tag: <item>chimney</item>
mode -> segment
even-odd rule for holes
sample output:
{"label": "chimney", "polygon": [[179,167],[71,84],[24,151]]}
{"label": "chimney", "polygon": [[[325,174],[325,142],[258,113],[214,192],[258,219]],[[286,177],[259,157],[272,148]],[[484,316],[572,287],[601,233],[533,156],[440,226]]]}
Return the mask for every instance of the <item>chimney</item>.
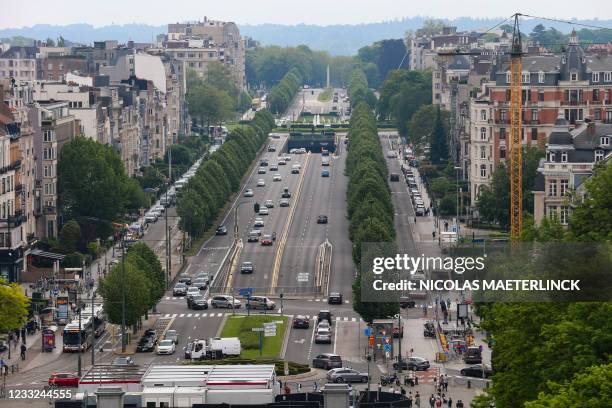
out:
{"label": "chimney", "polygon": [[587,121],[585,121],[587,125],[587,133],[590,137],[591,136],[595,135],[595,123],[589,120]]}

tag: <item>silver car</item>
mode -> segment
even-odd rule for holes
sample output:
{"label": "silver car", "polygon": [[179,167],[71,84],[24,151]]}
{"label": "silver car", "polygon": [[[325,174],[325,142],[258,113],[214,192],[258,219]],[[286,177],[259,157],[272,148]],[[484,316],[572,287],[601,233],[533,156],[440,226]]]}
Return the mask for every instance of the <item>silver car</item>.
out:
{"label": "silver car", "polygon": [[368,374],[364,373],[348,368],[335,368],[328,371],[326,376],[328,381],[336,383],[340,383],[359,382],[368,383]]}

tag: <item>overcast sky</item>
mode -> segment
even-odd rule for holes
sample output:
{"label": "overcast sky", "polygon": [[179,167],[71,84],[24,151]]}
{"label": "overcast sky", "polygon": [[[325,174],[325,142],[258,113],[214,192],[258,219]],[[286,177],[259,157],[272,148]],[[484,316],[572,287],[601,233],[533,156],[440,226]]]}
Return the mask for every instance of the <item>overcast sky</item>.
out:
{"label": "overcast sky", "polygon": [[202,19],[203,15],[216,20],[234,21],[240,24],[276,23],[281,24],[352,24],[374,22],[417,15],[450,18],[466,16],[475,17],[507,17],[518,11],[527,14],[547,17],[589,19],[612,19],[612,0],[581,0],[575,3],[563,0],[371,0],[169,0],[0,0],[0,28],[14,28],[42,24],[63,25],[73,23],[88,23],[98,26],[111,24],[142,23],[158,25],[179,21]]}

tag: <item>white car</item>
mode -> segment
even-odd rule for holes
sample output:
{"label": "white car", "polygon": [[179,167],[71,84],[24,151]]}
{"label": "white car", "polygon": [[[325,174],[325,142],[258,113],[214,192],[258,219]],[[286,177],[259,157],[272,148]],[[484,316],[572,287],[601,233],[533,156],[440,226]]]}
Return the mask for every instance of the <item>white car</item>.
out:
{"label": "white car", "polygon": [[246,189],[244,193],[244,197],[253,197],[254,195],[254,193],[252,189]]}
{"label": "white car", "polygon": [[164,354],[171,355],[169,354],[174,354],[176,348],[173,340],[162,340],[157,344],[156,349],[156,354],[160,355]]}
{"label": "white car", "polygon": [[255,218],[254,225],[253,223],[254,228],[262,228],[264,227],[264,223],[263,219],[258,217],[259,218]]}
{"label": "white car", "polygon": [[190,296],[198,295],[200,294],[200,290],[198,287],[194,286],[190,286],[187,291],[186,295],[189,297]]}
{"label": "white car", "polygon": [[258,174],[266,174],[266,169],[263,167],[259,167],[258,172]]}
{"label": "white car", "polygon": [[278,181],[282,181],[282,178],[280,174],[275,174],[273,177],[273,181],[276,182]]}
{"label": "white car", "polygon": [[146,223],[153,223],[157,221],[157,215],[153,213],[147,213],[144,218]]}
{"label": "white car", "polygon": [[257,187],[264,187],[265,185],[265,180],[261,179],[260,178],[257,182]]}
{"label": "white car", "polygon": [[269,211],[267,207],[263,206],[265,207],[260,207],[258,214],[263,216],[264,215],[269,215]]}
{"label": "white car", "polygon": [[280,159],[278,163],[278,165],[286,165],[286,160],[284,159]]}
{"label": "white car", "polygon": [[274,208],[275,205],[273,200],[267,200],[264,202],[264,206],[268,208]]}

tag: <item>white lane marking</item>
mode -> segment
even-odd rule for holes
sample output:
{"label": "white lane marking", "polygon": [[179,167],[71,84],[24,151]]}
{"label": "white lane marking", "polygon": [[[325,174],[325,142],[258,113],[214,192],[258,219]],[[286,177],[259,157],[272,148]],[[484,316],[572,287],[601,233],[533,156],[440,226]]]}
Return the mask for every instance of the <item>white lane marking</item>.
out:
{"label": "white lane marking", "polygon": [[190,314],[187,314],[187,317],[192,317],[192,316],[191,312]]}
{"label": "white lane marking", "polygon": [[179,317],[181,317],[181,318],[185,316],[184,312],[183,314],[180,314]]}
{"label": "white lane marking", "polygon": [[207,317],[207,313],[202,313],[202,317]]}
{"label": "white lane marking", "polygon": [[174,318],[177,317],[177,314],[172,314],[171,318],[172,317]]}
{"label": "white lane marking", "polygon": [[223,317],[223,313],[219,313],[218,312],[217,317]]}

